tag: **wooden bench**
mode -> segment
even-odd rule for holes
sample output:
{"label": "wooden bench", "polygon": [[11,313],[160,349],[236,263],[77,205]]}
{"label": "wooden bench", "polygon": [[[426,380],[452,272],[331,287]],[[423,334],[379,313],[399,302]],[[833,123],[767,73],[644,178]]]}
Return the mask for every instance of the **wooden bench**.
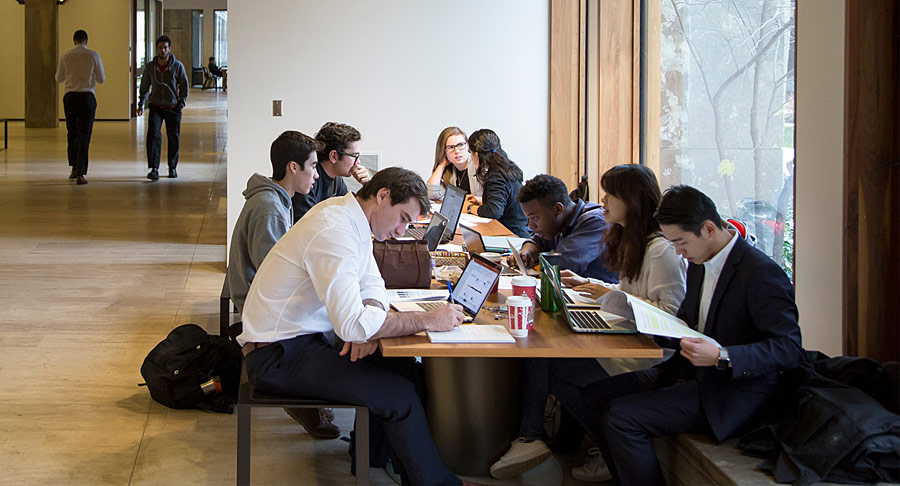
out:
{"label": "wooden bench", "polygon": [[[719,485],[762,486],[777,485],[773,477],[757,467],[764,459],[742,455],[736,438],[717,444],[704,434],[681,434],[676,436],[654,439],[655,450],[667,482],[671,486]],[[816,485],[836,485],[836,483],[822,482]]]}

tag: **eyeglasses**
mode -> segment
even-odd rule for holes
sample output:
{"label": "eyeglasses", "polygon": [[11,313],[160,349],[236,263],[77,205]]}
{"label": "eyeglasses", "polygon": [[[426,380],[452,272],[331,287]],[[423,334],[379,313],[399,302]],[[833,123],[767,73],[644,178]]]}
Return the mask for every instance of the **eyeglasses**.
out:
{"label": "eyeglasses", "polygon": [[467,142],[461,142],[455,145],[449,145],[444,148],[448,152],[459,151],[463,151],[465,150],[467,146]]}
{"label": "eyeglasses", "polygon": [[339,151],[336,152],[341,156],[345,156],[350,157],[354,160],[353,161],[354,164],[358,162],[360,155],[360,153],[347,153]]}

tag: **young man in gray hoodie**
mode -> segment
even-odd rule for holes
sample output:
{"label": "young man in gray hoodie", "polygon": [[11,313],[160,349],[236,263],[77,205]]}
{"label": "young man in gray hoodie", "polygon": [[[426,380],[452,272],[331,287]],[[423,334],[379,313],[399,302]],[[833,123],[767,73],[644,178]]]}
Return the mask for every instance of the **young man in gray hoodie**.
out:
{"label": "young man in gray hoodie", "polygon": [[146,177],[155,182],[159,177],[158,171],[161,147],[161,125],[165,120],[168,144],[168,177],[177,178],[176,166],[178,162],[180,130],[183,109],[188,95],[188,80],[184,66],[171,52],[171,40],[163,35],[156,40],[157,56],[145,64],[141,81],[136,112],[137,116],[142,116],[144,102],[149,98],[149,114],[146,147],[150,171]]}
{"label": "young man in gray hoodie", "polygon": [[[231,299],[241,313],[249,289],[259,267],[275,243],[289,230],[293,223],[293,209],[291,199],[295,194],[308,194],[318,178],[318,166],[317,150],[321,150],[322,144],[310,137],[297,131],[285,131],[271,144],[270,157],[272,168],[272,178],[266,177],[258,173],[252,174],[243,193],[246,200],[233,231],[230,249],[227,276]],[[333,413],[326,409],[286,409],[289,415],[299,422],[314,437],[325,439],[337,438],[341,431],[332,423]]]}

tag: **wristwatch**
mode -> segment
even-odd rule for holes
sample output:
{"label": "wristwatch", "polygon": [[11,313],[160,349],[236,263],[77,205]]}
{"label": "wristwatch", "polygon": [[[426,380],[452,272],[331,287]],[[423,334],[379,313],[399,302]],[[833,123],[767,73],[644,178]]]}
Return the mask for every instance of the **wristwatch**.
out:
{"label": "wristwatch", "polygon": [[728,351],[726,347],[721,347],[719,353],[719,357],[716,364],[716,369],[724,371],[731,367],[731,363]]}

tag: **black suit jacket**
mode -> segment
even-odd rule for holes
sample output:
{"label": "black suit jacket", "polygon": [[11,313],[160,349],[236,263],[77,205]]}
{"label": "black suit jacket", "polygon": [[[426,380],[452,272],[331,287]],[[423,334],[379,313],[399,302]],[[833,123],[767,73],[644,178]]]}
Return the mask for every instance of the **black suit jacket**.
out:
{"label": "black suit jacket", "polygon": [[[775,392],[779,371],[798,367],[803,357],[797,309],[794,300],[793,286],[782,269],[762,252],[749,246],[742,238],[737,240],[723,267],[712,297],[704,332],[729,350],[732,368],[721,372],[714,367],[695,367],[679,353],[658,366],[672,379],[696,378],[699,383],[700,398],[706,417],[717,440],[722,441],[734,435]],[[701,294],[705,270],[703,265],[691,264],[688,269],[686,294],[677,315],[693,328],[697,330]]]}

